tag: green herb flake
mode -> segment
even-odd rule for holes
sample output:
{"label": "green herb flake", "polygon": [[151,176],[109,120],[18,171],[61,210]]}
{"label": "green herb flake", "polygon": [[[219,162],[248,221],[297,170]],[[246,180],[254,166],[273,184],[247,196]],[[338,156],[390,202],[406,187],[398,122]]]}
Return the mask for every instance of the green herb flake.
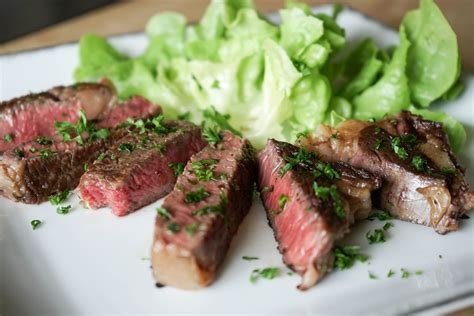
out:
{"label": "green herb flake", "polygon": [[89,166],[86,162],[83,167],[85,173],[86,172],[89,170]]}
{"label": "green herb flake", "polygon": [[41,145],[49,145],[53,144],[53,140],[50,138],[42,136],[38,136],[36,139],[36,142]]}
{"label": "green herb flake", "polygon": [[218,206],[206,206],[194,211],[192,214],[194,216],[204,216],[210,214],[212,214],[223,215],[223,211],[222,207]]}
{"label": "green herb flake", "polygon": [[383,142],[382,139],[376,139],[374,143],[373,149],[374,148],[375,150],[379,150]]}
{"label": "green herb flake", "polygon": [[406,135],[402,135],[401,138],[402,142],[412,145],[416,142],[417,138],[416,135],[410,134],[404,134]]}
{"label": "green herb flake", "polygon": [[192,162],[191,166],[193,171],[196,176],[198,181],[202,181],[207,182],[211,180],[215,179],[215,174],[214,176],[213,170],[218,162],[218,160],[212,159],[203,159],[203,160]]}
{"label": "green herb flake", "polygon": [[333,135],[332,133],[330,137],[333,139],[337,139],[338,137],[338,133],[333,133]]}
{"label": "green herb flake", "polygon": [[210,193],[204,190],[204,188],[201,188],[196,191],[192,191],[185,194],[184,201],[187,204],[200,202],[211,195]]}
{"label": "green herb flake", "polygon": [[356,245],[349,245],[345,246],[339,246],[335,247],[334,251],[335,257],[334,266],[342,270],[346,269],[351,268],[356,261],[365,262],[368,258],[368,256],[360,253],[360,246]]}
{"label": "green herb flake", "polygon": [[126,152],[131,153],[134,149],[135,148],[134,144],[130,143],[122,143],[118,146],[118,150],[122,152]]}
{"label": "green herb flake", "polygon": [[111,154],[110,159],[113,161],[117,160],[117,158],[115,154]]}
{"label": "green herb flake", "polygon": [[175,234],[179,232],[181,228],[181,227],[178,223],[174,222],[172,222],[167,225],[167,230],[173,234]]}
{"label": "green herb flake", "polygon": [[158,207],[157,209],[156,207],[156,211],[159,216],[167,220],[171,219],[172,215],[171,214],[167,209],[162,207]]}
{"label": "green herb flake", "polygon": [[155,148],[158,152],[159,153],[162,155],[166,152],[166,148],[167,149],[165,144],[157,144],[156,143]]}
{"label": "green herb flake", "polygon": [[376,230],[371,230],[367,232],[366,236],[367,240],[368,238],[369,244],[379,243],[382,243],[386,241],[384,231],[380,229],[374,229]]}
{"label": "green herb flake", "polygon": [[381,128],[379,127],[375,127],[374,129],[374,133],[377,134],[379,134],[381,132]]}
{"label": "green herb flake", "polygon": [[394,271],[390,269],[387,274],[387,278],[391,278],[394,274],[395,276],[395,272]]}
{"label": "green herb flake", "polygon": [[105,153],[101,153],[98,157],[97,160],[101,161],[105,159],[106,156]]}
{"label": "green herb flake", "polygon": [[402,269],[399,270],[403,273],[402,274],[401,278],[405,279],[409,278],[410,274],[408,271],[402,268]]}
{"label": "green herb flake", "polygon": [[49,202],[53,205],[57,205],[61,204],[66,201],[69,196],[70,192],[69,190],[64,190],[66,191],[60,192],[54,195],[50,195],[48,198]]}
{"label": "green herb flake", "polygon": [[218,89],[220,88],[220,82],[218,80],[214,80],[211,86],[211,88]]}
{"label": "green herb flake", "polygon": [[212,145],[216,145],[217,144],[223,140],[223,135],[220,129],[217,126],[213,127],[205,127],[202,133],[203,138],[210,144]]}
{"label": "green herb flake", "polygon": [[280,208],[280,209],[284,209],[285,206],[289,199],[289,197],[287,195],[283,194],[279,196],[278,200],[278,204]]}
{"label": "green herb flake", "polygon": [[38,220],[34,219],[36,220],[32,220],[30,223],[32,227],[33,230],[36,230],[42,223],[42,221]]}
{"label": "green herb flake", "polygon": [[377,211],[371,215],[367,218],[370,221],[372,221],[376,218],[381,221],[385,221],[393,219],[393,218],[388,212],[382,211]]}
{"label": "green herb flake", "polygon": [[386,231],[392,227],[394,227],[394,224],[392,222],[388,222],[384,224],[383,229],[385,231]]}
{"label": "green herb flake", "polygon": [[374,274],[372,272],[368,271],[369,280],[370,279],[374,280],[377,279],[379,278]]}
{"label": "green herb flake", "polygon": [[259,258],[260,257],[250,256],[242,256],[242,259],[248,261],[258,260]]}
{"label": "green herb flake", "polygon": [[71,205],[66,205],[68,206],[58,206],[56,210],[57,213],[63,215],[68,214],[70,211],[72,207]]}
{"label": "green herb flake", "polygon": [[396,137],[392,139],[391,144],[392,148],[395,153],[400,159],[404,160],[408,158],[408,154],[404,147],[402,145],[402,141],[400,137]]}
{"label": "green herb flake", "polygon": [[20,150],[19,148],[15,148],[14,152],[17,157],[20,158],[24,158],[25,156],[25,155],[24,151]]}
{"label": "green herb flake", "polygon": [[237,130],[231,126],[229,122],[230,116],[229,114],[222,114],[217,111],[212,105],[210,108],[204,110],[203,112],[203,116],[207,119],[212,121],[223,129],[229,130],[230,131],[234,134],[238,136],[242,137],[242,133]]}
{"label": "green herb flake", "polygon": [[250,278],[250,283],[255,283],[259,278],[263,278],[271,280],[278,276],[281,272],[280,268],[274,267],[270,267],[259,270],[261,269],[256,269],[252,271]]}
{"label": "green herb flake", "polygon": [[186,112],[182,114],[180,114],[177,116],[178,120],[189,120],[191,118],[191,114],[190,112]]}
{"label": "green herb flake", "polygon": [[320,186],[316,183],[318,182],[313,182],[313,188],[315,195],[319,198],[324,202],[329,201],[329,198],[331,198],[334,204],[334,210],[336,214],[339,218],[344,219],[346,216],[345,211],[342,205],[342,201],[339,193],[337,190],[335,184],[330,187]]}
{"label": "green herb flake", "polygon": [[196,222],[190,224],[185,227],[185,230],[188,235],[189,236],[193,236],[197,231],[200,225],[200,223]]}
{"label": "green herb flake", "polygon": [[42,159],[46,159],[55,154],[56,154],[55,152],[48,149],[43,149],[39,151],[40,155],[41,160]]}
{"label": "green herb flake", "polygon": [[174,172],[175,177],[177,177],[183,173],[185,165],[183,164],[185,163],[169,163],[168,165]]}
{"label": "green herb flake", "polygon": [[454,174],[456,170],[453,168],[446,167],[442,167],[441,170],[442,173],[449,174]]}
{"label": "green herb flake", "polygon": [[13,140],[13,139],[12,135],[8,134],[6,134],[3,136],[3,140],[6,142],[12,142]]}
{"label": "green herb flake", "polygon": [[55,122],[55,126],[57,133],[63,137],[63,141],[67,142],[71,141],[75,141],[81,145],[84,145],[86,142],[83,138],[83,134],[88,134],[87,142],[92,142],[93,141],[99,139],[104,139],[110,137],[110,131],[104,128],[102,129],[97,129],[94,124],[88,121],[85,114],[84,110],[81,109],[79,113],[79,121],[75,124],[66,121],[64,122]]}
{"label": "green herb flake", "polygon": [[423,275],[424,272],[420,270],[418,271],[417,272],[416,270],[415,275],[419,275],[417,276],[422,275]]}
{"label": "green herb flake", "polygon": [[424,158],[418,155],[414,155],[411,161],[411,165],[415,167],[415,168],[418,172],[422,172],[425,171],[427,162]]}

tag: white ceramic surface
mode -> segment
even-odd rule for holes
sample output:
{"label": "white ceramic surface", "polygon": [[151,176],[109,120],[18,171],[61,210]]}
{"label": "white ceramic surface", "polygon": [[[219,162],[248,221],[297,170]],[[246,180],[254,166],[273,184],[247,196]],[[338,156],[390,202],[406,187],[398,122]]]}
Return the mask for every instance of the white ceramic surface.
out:
{"label": "white ceramic surface", "polygon": [[[387,314],[419,310],[474,293],[474,219],[462,221],[460,230],[444,236],[436,234],[433,229],[397,221],[394,228],[389,231],[387,243],[368,245],[365,234],[369,229],[382,227],[382,222],[359,222],[345,239],[346,243],[361,245],[364,252],[371,256],[369,262],[356,264],[351,270],[333,272],[313,289],[303,293],[295,289],[299,281],[298,276],[281,276],[271,281],[263,280],[251,285],[249,278],[252,269],[270,266],[284,267],[260,202],[256,201],[235,237],[217,280],[211,287],[196,292],[188,292],[167,287],[159,289],[155,287],[151,274],[149,256],[155,211],[160,201],[122,218],[117,218],[107,209],[93,211],[80,208],[76,195],[71,200],[73,211],[65,216],[56,214],[55,207],[47,203],[37,206],[17,204],[0,197],[0,315],[111,314],[173,313],[184,312],[207,314],[247,313],[251,314],[278,313],[287,315],[325,313]],[[72,73],[77,61],[78,46],[74,43],[22,53],[0,56],[0,100],[6,100],[32,91],[37,92],[55,85],[72,83]],[[461,98],[448,104],[439,104],[433,108],[448,112],[464,123],[468,132],[468,140],[460,157],[464,166],[468,168],[468,180],[473,185],[474,123],[474,78],[469,75],[466,79],[467,88]],[[397,33],[355,11],[347,10],[340,14],[339,22],[345,27],[350,42],[370,36],[383,46],[397,43]],[[143,34],[129,34],[112,38],[113,45],[130,54],[139,54],[147,43]],[[423,275],[401,280],[400,267],[410,271],[423,270]],[[33,232],[29,222],[34,219],[40,219],[44,224]],[[241,259],[243,255],[259,256],[261,260],[248,262]],[[391,268],[398,273],[389,280],[385,275]],[[378,275],[378,280],[368,279],[368,271]],[[317,9],[328,11],[328,6]]]}

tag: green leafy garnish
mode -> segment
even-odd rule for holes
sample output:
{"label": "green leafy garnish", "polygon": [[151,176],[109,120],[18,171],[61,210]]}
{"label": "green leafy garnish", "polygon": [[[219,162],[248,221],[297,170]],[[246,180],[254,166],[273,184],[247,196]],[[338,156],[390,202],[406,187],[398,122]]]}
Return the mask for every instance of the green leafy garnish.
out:
{"label": "green leafy garnish", "polygon": [[167,230],[173,234],[174,234],[178,233],[181,229],[181,227],[178,223],[174,222],[170,222],[167,226]]}
{"label": "green leafy garnish", "polygon": [[374,274],[372,272],[368,271],[369,279],[378,279],[378,277]]}
{"label": "green leafy garnish", "polygon": [[192,162],[191,167],[198,180],[198,181],[202,181],[207,182],[212,180],[216,178],[215,177],[213,170],[219,161],[214,159],[203,159],[203,160]]}
{"label": "green leafy garnish", "polygon": [[183,173],[185,165],[183,164],[185,163],[169,163],[168,166],[174,171],[174,175],[177,177]]}
{"label": "green leafy garnish", "polygon": [[331,187],[320,186],[316,183],[318,182],[313,182],[313,188],[315,195],[319,198],[324,202],[328,201],[330,197],[331,198],[334,204],[334,210],[337,216],[340,218],[344,219],[346,215],[344,209],[342,205],[342,201],[339,193],[335,185],[329,186]]}
{"label": "green leafy garnish", "polygon": [[384,221],[393,219],[393,218],[390,214],[390,213],[383,211],[376,211],[367,218],[368,220],[372,221],[376,218],[381,221]]}
{"label": "green leafy garnish", "polygon": [[167,209],[162,207],[158,207],[157,209],[156,207],[156,211],[159,216],[167,220],[171,219],[172,215],[171,214]]}
{"label": "green leafy garnish", "polygon": [[283,209],[288,201],[289,199],[289,197],[287,195],[283,194],[279,196],[278,200],[278,204],[281,210],[282,209]]}
{"label": "green leafy garnish", "polygon": [[[97,129],[94,124],[88,121],[85,114],[84,110],[81,109],[79,113],[79,118],[78,123],[74,124],[67,122],[55,122],[55,126],[56,130],[62,137],[65,142],[71,141],[75,141],[81,145],[83,145],[87,142],[89,143],[95,140],[108,138],[110,135],[110,131],[104,128],[100,129]],[[87,140],[83,139],[84,134],[88,134]]]}
{"label": "green leafy garnish", "polygon": [[394,227],[394,224],[390,222],[386,222],[388,223],[384,224],[383,229],[384,230],[386,231],[392,227]]}
{"label": "green leafy garnish", "polygon": [[167,149],[165,144],[157,144],[153,147],[162,155],[166,152]]}
{"label": "green leafy garnish", "polygon": [[219,126],[223,129],[226,129],[230,131],[234,134],[240,136],[243,134],[231,126],[229,122],[230,116],[229,114],[222,114],[217,111],[212,105],[211,107],[203,111],[203,116],[207,119],[213,122]]}
{"label": "green leafy garnish", "polygon": [[420,270],[418,271],[417,272],[416,270],[415,275],[422,275],[424,272]]}
{"label": "green leafy garnish", "polygon": [[442,173],[449,174],[454,174],[456,170],[455,168],[443,167],[442,166],[441,171]]}
{"label": "green leafy garnish", "polygon": [[191,191],[185,194],[184,202],[189,204],[190,203],[195,203],[199,202],[203,200],[211,195],[210,193],[204,190],[204,188],[201,188],[196,191]]}
{"label": "green leafy garnish", "polygon": [[417,171],[421,172],[425,171],[426,166],[427,162],[424,158],[418,155],[414,155],[411,161],[411,163],[415,168]]}
{"label": "green leafy garnish", "polygon": [[63,215],[68,214],[70,211],[72,207],[71,205],[66,205],[68,206],[58,206],[56,210],[57,213]]}
{"label": "green leafy garnish", "polygon": [[206,216],[204,215],[212,214],[223,215],[223,208],[220,206],[206,206],[194,211],[192,214],[194,216]]}
{"label": "green leafy garnish", "polygon": [[38,220],[32,220],[30,224],[31,224],[33,230],[36,230],[42,223],[42,221]]}
{"label": "green leafy garnish", "polygon": [[276,267],[267,267],[269,268],[259,269],[254,269],[251,274],[250,279],[250,283],[255,283],[259,278],[263,278],[271,280],[278,276],[281,272],[281,269]]}
{"label": "green leafy garnish", "polygon": [[134,150],[135,146],[134,144],[130,143],[122,143],[118,145],[118,150],[122,152],[126,152],[130,153]]}
{"label": "green leafy garnish", "polygon": [[49,145],[53,144],[53,140],[50,138],[42,136],[38,136],[36,139],[36,142],[41,145]]}
{"label": "green leafy garnish", "polygon": [[6,134],[3,136],[3,140],[6,142],[12,142],[13,140],[13,139],[12,135],[8,134]]}
{"label": "green leafy garnish", "polygon": [[390,278],[394,275],[395,275],[395,272],[394,271],[390,269],[388,273],[387,272],[387,277]]}
{"label": "green leafy garnish", "polygon": [[242,256],[242,259],[248,261],[258,260],[260,258],[253,256]]}
{"label": "green leafy garnish", "polygon": [[368,258],[368,256],[360,253],[360,246],[354,245],[350,245],[346,246],[339,246],[335,247],[334,251],[335,257],[334,266],[342,270],[346,269],[351,268],[356,261],[365,262]]}
{"label": "green leafy garnish", "polygon": [[402,145],[402,141],[400,137],[394,137],[391,142],[391,144],[392,148],[395,153],[400,159],[404,160],[408,158],[408,154],[406,150]]}
{"label": "green leafy garnish", "polygon": [[98,157],[97,160],[101,161],[105,159],[106,156],[105,153],[101,153]]}
{"label": "green leafy garnish", "polygon": [[197,231],[201,223],[195,222],[186,226],[185,229],[186,233],[190,236],[193,236]]}
{"label": "green leafy garnish", "polygon": [[383,140],[381,139],[376,139],[374,143],[374,146],[373,146],[375,150],[379,150],[382,144]]}
{"label": "green leafy garnish", "polygon": [[402,268],[400,270],[402,273],[401,278],[403,278],[404,279],[409,278],[410,274],[408,271]]}
{"label": "green leafy garnish", "polygon": [[222,141],[223,137],[222,133],[218,127],[208,127],[204,128],[202,135],[205,140],[210,144],[215,145]]}
{"label": "green leafy garnish", "polygon": [[380,229],[374,229],[376,230],[371,230],[367,232],[366,236],[369,242],[369,244],[380,243],[382,243],[386,241],[384,231]]}
{"label": "green leafy garnish", "polygon": [[69,190],[65,190],[65,191],[57,193],[57,194],[49,196],[48,198],[49,202],[53,205],[57,205],[61,204],[66,201],[69,196],[70,192]]}
{"label": "green leafy garnish", "polygon": [[15,148],[14,150],[14,154],[19,158],[24,158],[25,156],[25,155],[24,151],[20,150],[19,148]]}

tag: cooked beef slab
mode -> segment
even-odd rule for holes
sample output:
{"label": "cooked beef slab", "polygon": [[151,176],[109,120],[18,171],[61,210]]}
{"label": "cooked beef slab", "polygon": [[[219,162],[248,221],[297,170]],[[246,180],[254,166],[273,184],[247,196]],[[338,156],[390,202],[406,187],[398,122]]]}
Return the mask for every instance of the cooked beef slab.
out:
{"label": "cooked beef slab", "polygon": [[98,118],[110,108],[116,101],[115,95],[111,88],[101,84],[86,83],[65,87],[56,87],[42,93],[32,94],[0,103],[0,152],[12,149],[25,142],[31,141],[40,136],[52,137],[55,133],[54,124],[55,121],[67,121],[73,123],[77,121],[79,117],[79,110],[83,108],[88,119],[93,120]]}
{"label": "cooked beef slab", "polygon": [[370,193],[380,187],[381,183],[379,178],[367,172],[352,167],[344,163],[338,163],[328,164],[318,159],[315,155],[293,145],[270,139],[262,152],[258,155],[259,171],[259,187],[269,223],[272,228],[285,264],[302,277],[302,281],[298,288],[304,290],[314,286],[319,279],[332,268],[334,258],[332,252],[335,241],[348,232],[349,226],[355,219],[366,218],[372,209]]}
{"label": "cooked beef slab", "polygon": [[175,163],[186,163],[189,158],[205,146],[205,142],[201,137],[201,129],[192,123],[181,121],[170,121],[163,124],[169,131],[157,133],[153,131],[141,131],[135,130],[123,138],[106,151],[104,159],[96,161],[82,177],[79,188],[81,198],[87,206],[93,209],[110,206],[114,214],[118,216],[126,215],[164,196],[172,190],[176,180],[176,176],[173,170],[169,165]]}
{"label": "cooked beef slab", "polygon": [[397,115],[373,123],[354,120],[345,121],[335,128],[323,125],[312,135],[307,138],[300,138],[300,143],[306,148],[315,152],[328,161],[342,160],[356,167],[363,168],[383,178],[383,185],[378,195],[377,203],[380,208],[403,220],[433,227],[438,233],[442,234],[458,229],[459,218],[467,211],[474,207],[474,193],[470,191],[464,179],[464,170],[458,163],[449,145],[441,124],[426,120],[419,116],[406,112],[402,112]]}
{"label": "cooked beef slab", "polygon": [[251,205],[254,185],[256,178],[256,167],[254,149],[248,141],[235,136],[224,130],[222,141],[215,146],[209,145],[193,156],[187,164],[174,189],[166,198],[157,214],[152,252],[152,266],[156,282],[184,289],[197,289],[207,286],[214,280],[217,270],[224,258],[230,243],[244,217],[248,212]]}
{"label": "cooked beef slab", "polygon": [[[0,194],[15,201],[31,204],[36,204],[47,200],[48,196],[62,191],[74,189],[78,184],[81,176],[89,165],[114,142],[126,135],[127,129],[111,129],[110,136],[106,139],[98,139],[91,142],[86,141],[83,146],[74,141],[64,143],[59,135],[48,138],[43,136],[34,141],[26,143],[6,151],[0,159]],[[114,128],[117,122],[122,122],[130,118],[147,118],[162,111],[159,107],[140,97],[135,97],[116,105],[107,112],[111,115],[96,123],[102,128]]]}

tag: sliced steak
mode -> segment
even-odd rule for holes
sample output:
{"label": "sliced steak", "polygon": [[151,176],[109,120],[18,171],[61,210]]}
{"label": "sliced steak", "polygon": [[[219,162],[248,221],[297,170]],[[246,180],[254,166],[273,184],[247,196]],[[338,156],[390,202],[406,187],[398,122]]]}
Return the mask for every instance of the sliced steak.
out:
{"label": "sliced steak", "polygon": [[197,289],[209,285],[214,279],[217,271],[225,256],[231,241],[251,205],[254,185],[256,178],[256,166],[254,150],[249,141],[240,138],[224,130],[222,141],[215,146],[209,145],[193,156],[187,164],[174,189],[166,198],[157,214],[152,252],[152,266],[156,282],[184,289]]}
{"label": "sliced steak", "polygon": [[470,191],[464,179],[464,169],[458,164],[440,124],[435,122],[425,120],[408,112],[402,112],[397,115],[374,123],[351,120],[345,121],[335,128],[322,126],[312,135],[306,138],[300,138],[300,142],[304,147],[317,153],[324,159],[331,161],[342,160],[356,167],[363,168],[382,177],[383,185],[376,200],[380,208],[403,220],[433,227],[438,233],[443,234],[457,229],[459,218],[468,210],[474,208],[474,193]]}
{"label": "sliced steak", "polygon": [[258,156],[259,168],[259,187],[269,223],[272,228],[285,264],[302,277],[302,281],[298,288],[302,290],[312,287],[324,274],[332,269],[334,257],[331,251],[336,241],[348,232],[349,226],[355,219],[366,218],[372,209],[370,193],[380,187],[381,183],[379,178],[365,171],[354,168],[344,163],[336,163],[328,164],[320,160],[313,154],[290,144],[269,139],[265,148]]}
{"label": "sliced steak", "polygon": [[79,117],[79,110],[83,108],[88,119],[93,120],[98,118],[110,108],[117,101],[115,95],[109,87],[101,84],[84,83],[66,87],[56,87],[42,93],[32,94],[0,103],[0,152],[14,148],[22,143],[34,140],[36,137],[41,136],[51,137],[55,134],[54,121],[64,121],[75,123]]}
{"label": "sliced steak", "polygon": [[93,209],[110,206],[114,215],[123,216],[157,200],[171,191],[176,180],[176,176],[168,164],[175,163],[186,163],[190,156],[205,147],[205,142],[201,137],[201,129],[192,123],[181,121],[168,121],[162,126],[165,130],[158,132],[150,130],[135,131],[127,135],[105,152],[105,159],[96,161],[82,177],[79,188],[81,198],[87,206]]}
{"label": "sliced steak", "polygon": [[109,137],[88,141],[88,135],[83,135],[85,140],[83,146],[75,141],[63,142],[59,134],[49,138],[43,136],[34,141],[23,144],[13,149],[7,150],[0,159],[0,194],[12,200],[30,204],[36,204],[47,200],[48,196],[62,191],[74,189],[78,184],[81,177],[88,165],[92,164],[95,159],[113,143],[127,134],[127,129],[113,129],[115,122],[127,120],[129,116],[133,118],[147,118],[162,111],[159,107],[141,98],[133,98],[128,101],[117,105],[109,111],[113,119],[107,118],[97,123],[102,128],[112,128]]}

